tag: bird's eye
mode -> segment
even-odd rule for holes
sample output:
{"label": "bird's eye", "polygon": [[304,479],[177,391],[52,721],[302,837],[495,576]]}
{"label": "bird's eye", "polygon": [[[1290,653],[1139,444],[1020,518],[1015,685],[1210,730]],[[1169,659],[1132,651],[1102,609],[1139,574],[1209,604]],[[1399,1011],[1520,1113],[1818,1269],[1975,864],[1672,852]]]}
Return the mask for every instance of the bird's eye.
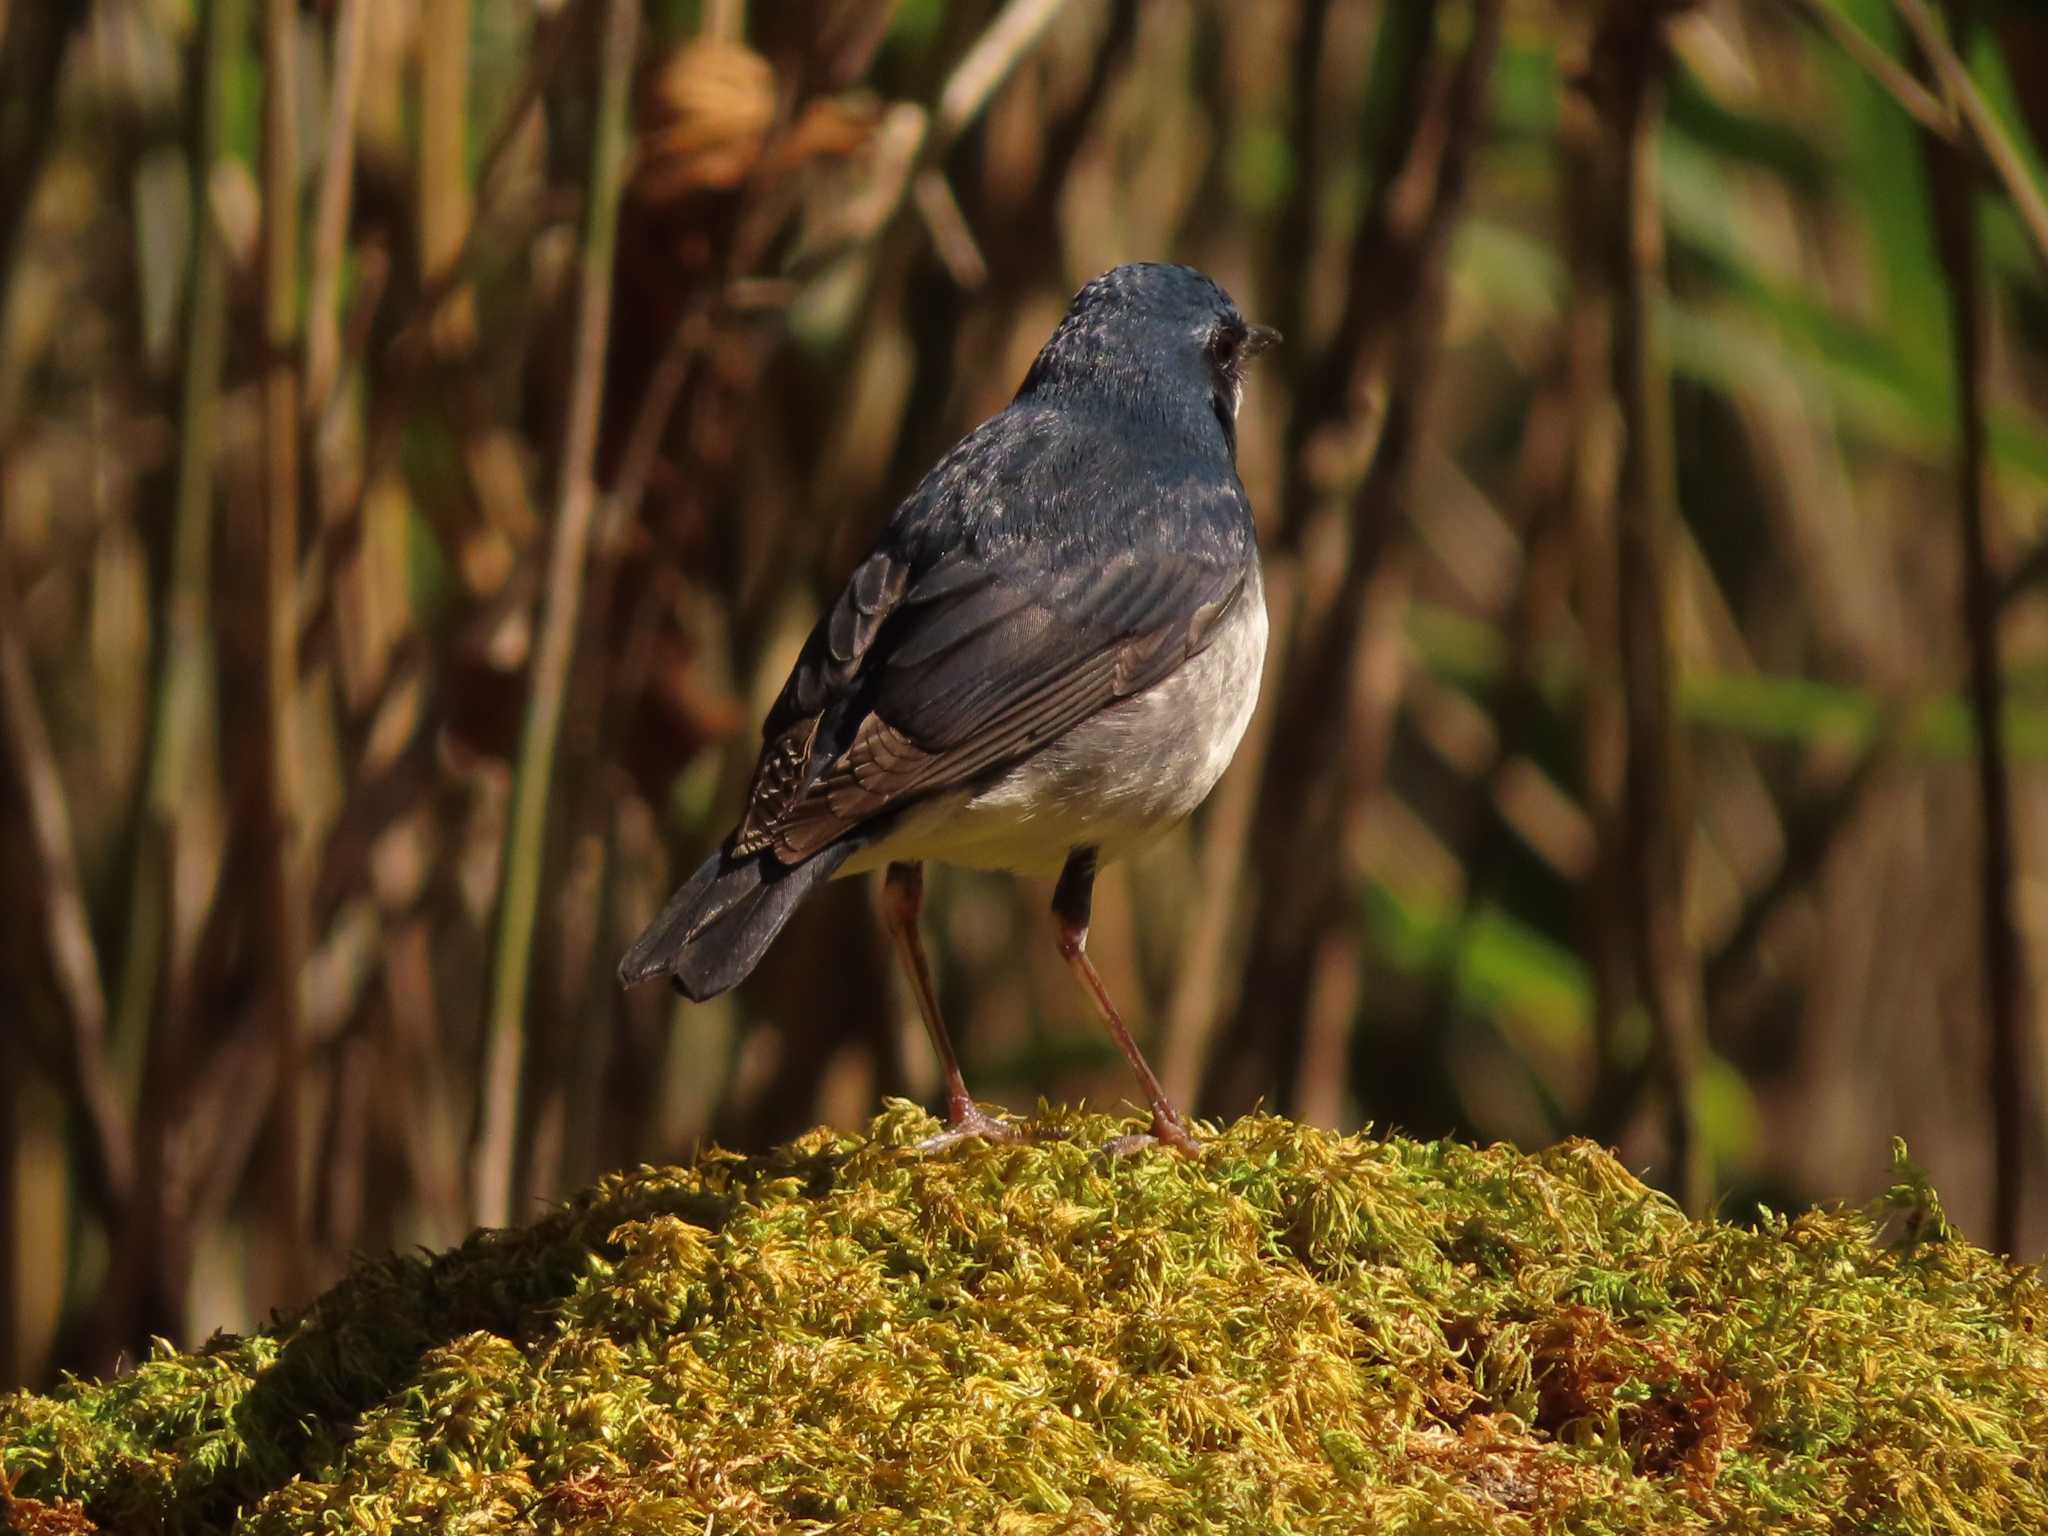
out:
{"label": "bird's eye", "polygon": [[1232,321],[1220,322],[1211,332],[1208,343],[1208,350],[1212,360],[1220,364],[1227,365],[1236,359],[1246,337],[1246,329],[1241,325]]}

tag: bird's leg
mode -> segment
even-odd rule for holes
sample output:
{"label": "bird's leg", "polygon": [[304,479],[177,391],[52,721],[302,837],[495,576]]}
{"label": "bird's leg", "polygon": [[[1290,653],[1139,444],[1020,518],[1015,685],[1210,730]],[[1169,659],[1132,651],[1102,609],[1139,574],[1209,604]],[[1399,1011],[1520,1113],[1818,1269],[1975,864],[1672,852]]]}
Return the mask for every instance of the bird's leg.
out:
{"label": "bird's leg", "polygon": [[942,1067],[947,1091],[947,1130],[919,1144],[920,1151],[934,1151],[967,1139],[1012,1140],[1020,1134],[1012,1127],[981,1110],[970,1097],[953,1047],[939,1010],[929,966],[918,929],[923,897],[922,865],[915,862],[892,862],[887,866],[880,903],[884,925],[892,935],[916,993],[922,1017]]}
{"label": "bird's leg", "polygon": [[1126,1028],[1086,950],[1092,906],[1092,889],[1097,867],[1097,850],[1082,846],[1071,851],[1056,888],[1051,908],[1058,922],[1060,952],[1091,997],[1116,1044],[1136,1074],[1150,1104],[1154,1121],[1149,1135],[1119,1137],[1108,1148],[1116,1156],[1155,1142],[1185,1153],[1193,1151],[1198,1145]]}

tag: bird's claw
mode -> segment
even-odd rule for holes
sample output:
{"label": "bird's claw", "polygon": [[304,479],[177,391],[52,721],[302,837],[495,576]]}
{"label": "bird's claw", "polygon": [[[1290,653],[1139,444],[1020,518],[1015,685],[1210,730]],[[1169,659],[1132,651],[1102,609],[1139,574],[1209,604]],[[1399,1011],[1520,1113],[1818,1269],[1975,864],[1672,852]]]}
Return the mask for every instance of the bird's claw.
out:
{"label": "bird's claw", "polygon": [[926,1155],[942,1151],[968,1140],[981,1140],[999,1143],[1012,1143],[1028,1140],[1027,1133],[1010,1122],[991,1115],[974,1105],[970,1105],[953,1117],[945,1130],[916,1143],[913,1150]]}
{"label": "bird's claw", "polygon": [[1150,1131],[1117,1136],[1103,1146],[1103,1152],[1113,1159],[1125,1157],[1154,1146],[1160,1146],[1184,1156],[1192,1156],[1199,1152],[1202,1143],[1179,1121],[1156,1113]]}

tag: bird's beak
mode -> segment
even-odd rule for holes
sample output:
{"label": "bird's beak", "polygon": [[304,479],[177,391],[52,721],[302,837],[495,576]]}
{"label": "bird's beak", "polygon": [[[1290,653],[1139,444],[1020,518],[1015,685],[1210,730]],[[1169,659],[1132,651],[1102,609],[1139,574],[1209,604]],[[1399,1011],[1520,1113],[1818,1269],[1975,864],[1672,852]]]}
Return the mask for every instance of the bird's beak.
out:
{"label": "bird's beak", "polygon": [[1277,330],[1263,325],[1251,325],[1247,328],[1246,337],[1241,349],[1242,355],[1247,358],[1255,357],[1280,344],[1283,338]]}

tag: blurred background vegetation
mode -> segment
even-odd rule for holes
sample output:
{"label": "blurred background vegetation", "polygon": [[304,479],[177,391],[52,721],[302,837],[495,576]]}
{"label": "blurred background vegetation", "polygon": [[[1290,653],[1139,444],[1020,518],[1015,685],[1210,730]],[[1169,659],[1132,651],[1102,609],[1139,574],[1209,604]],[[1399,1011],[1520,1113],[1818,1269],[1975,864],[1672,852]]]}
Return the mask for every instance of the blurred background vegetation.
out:
{"label": "blurred background vegetation", "polygon": [[[1230,775],[1186,832],[1100,886],[1093,951],[1175,1095],[1209,1118],[1264,1104],[1319,1123],[1545,1144],[1574,1131],[1605,1139],[1689,1203],[1734,1215],[1880,1189],[1902,1133],[1970,1235],[2031,1255],[2048,1243],[2041,1002],[2048,954],[2048,26],[2040,7],[1911,0],[1066,0],[566,0],[0,0],[0,1386],[130,1359],[156,1333],[189,1343],[307,1298],[356,1251],[447,1242],[635,1161],[864,1121],[884,1093],[932,1097],[937,1073],[858,881],[829,888],[739,992],[700,1009],[612,983],[613,961],[669,888],[730,826],[764,709],[822,601],[927,464],[1006,397],[1080,281],[1126,258],[1197,263],[1288,338],[1247,389],[1241,466],[1262,523],[1275,637],[1262,709]],[[1122,1102],[1132,1085],[1057,957],[1039,883],[935,871],[927,931],[977,1094]]]}

